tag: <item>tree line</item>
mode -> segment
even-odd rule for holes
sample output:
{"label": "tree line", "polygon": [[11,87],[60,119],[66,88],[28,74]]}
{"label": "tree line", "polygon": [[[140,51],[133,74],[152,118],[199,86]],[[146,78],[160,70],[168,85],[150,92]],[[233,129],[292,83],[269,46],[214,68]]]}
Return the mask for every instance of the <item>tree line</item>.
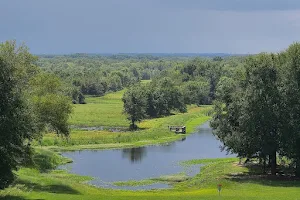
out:
{"label": "tree line", "polygon": [[124,103],[124,112],[128,114],[128,118],[130,121],[130,129],[134,130],[138,128],[137,127],[135,122],[140,121],[146,118],[153,118],[157,117],[170,115],[172,110],[177,110],[181,112],[186,112],[186,104],[184,104],[183,94],[172,82],[169,78],[163,78],[163,79],[145,84],[141,84],[135,85],[129,88],[124,94],[122,99]]}
{"label": "tree line", "polygon": [[[194,91],[184,95],[188,103],[204,104],[210,104],[214,96],[216,85],[223,71],[229,74],[240,62],[242,57],[229,57],[223,60],[220,56],[213,59],[207,58],[176,56],[168,56],[136,55],[107,55],[85,54],[73,54],[71,55],[40,55],[38,60],[34,63],[38,66],[45,72],[54,74],[61,78],[64,84],[69,88],[68,93],[72,98],[74,103],[85,103],[85,95],[102,96],[108,92],[113,92],[118,91],[136,84],[143,80],[149,80],[160,79],[164,77],[168,77],[175,81],[176,86],[182,83],[186,84],[184,91]],[[197,94],[197,87],[204,91],[205,89],[205,94]],[[210,94],[209,98],[204,98],[208,89]]]}
{"label": "tree line", "polygon": [[84,103],[85,95],[102,96],[108,92],[113,92],[121,90],[124,88],[139,82],[141,80],[148,80],[160,73],[160,72],[174,63],[171,59],[166,59],[149,56],[110,55],[109,56],[88,54],[74,54],[70,55],[43,55],[39,56],[39,60],[36,61],[36,65],[40,66],[45,72],[54,74],[63,80],[64,84],[69,87],[69,93],[73,100],[73,103]]}

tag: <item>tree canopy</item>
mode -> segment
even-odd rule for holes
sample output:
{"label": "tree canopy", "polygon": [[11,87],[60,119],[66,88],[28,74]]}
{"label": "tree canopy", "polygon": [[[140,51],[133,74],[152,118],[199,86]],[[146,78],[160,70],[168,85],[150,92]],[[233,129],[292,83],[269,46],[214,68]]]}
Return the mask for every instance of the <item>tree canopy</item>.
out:
{"label": "tree canopy", "polygon": [[300,161],[299,153],[300,147],[299,111],[300,103],[299,99],[300,49],[300,43],[295,43],[285,51],[278,54],[270,54],[262,53],[258,55],[248,57],[245,63],[245,69],[238,79],[222,78],[217,89],[217,100],[215,103],[215,113],[211,122],[215,134],[223,143],[225,148],[229,151],[238,154],[239,157],[258,157],[265,165],[268,160],[271,167],[271,173],[275,175],[277,163],[276,159],[278,155],[291,159],[296,167],[296,174],[299,175]]}
{"label": "tree canopy", "polygon": [[36,62],[36,57],[30,54],[27,47],[23,45],[17,47],[16,42],[12,41],[0,44],[0,92],[1,96],[0,101],[0,181],[0,189],[7,187],[14,179],[14,175],[13,170],[16,170],[19,165],[30,159],[31,153],[31,145],[32,140],[41,137],[44,129],[49,126],[52,128],[65,135],[69,134],[67,120],[71,110],[70,100],[60,91],[60,80],[52,75],[42,73],[40,69],[33,64]]}

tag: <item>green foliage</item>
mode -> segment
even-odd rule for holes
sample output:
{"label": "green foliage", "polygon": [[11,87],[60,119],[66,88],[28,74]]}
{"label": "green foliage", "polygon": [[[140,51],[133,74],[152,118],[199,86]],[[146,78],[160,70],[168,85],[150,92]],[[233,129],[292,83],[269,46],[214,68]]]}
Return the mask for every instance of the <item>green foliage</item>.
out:
{"label": "green foliage", "polygon": [[282,119],[284,127],[284,133],[281,139],[283,147],[282,150],[284,155],[286,155],[295,162],[296,171],[296,175],[300,176],[300,128],[300,115],[299,117],[300,109],[300,43],[293,43],[287,50],[280,55],[281,62],[283,63],[281,68],[282,72],[282,82],[281,86],[282,97],[284,102],[282,112],[283,110]]}
{"label": "green foliage", "polygon": [[[31,57],[27,57],[27,51],[23,49],[19,49],[18,53],[14,57],[10,54],[12,49],[10,48],[15,48],[14,43],[6,43],[0,45],[0,92],[1,96],[0,101],[0,164],[0,190],[6,187],[13,181],[14,177],[12,170],[16,169],[19,164],[25,160],[30,151],[30,142],[36,132],[35,120],[31,111],[29,103],[24,97],[24,90],[22,89],[23,79],[23,70],[20,69],[20,61],[26,62],[30,62]],[[20,59],[24,56],[24,60]]]}
{"label": "green foliage", "polygon": [[[44,71],[52,73],[60,77],[69,87],[73,87],[84,95],[102,96],[108,92],[117,91],[136,83],[140,81],[142,78],[147,80],[159,73],[165,68],[166,68],[171,61],[165,62],[159,61],[150,57],[124,57],[121,59],[117,56],[83,55],[85,54],[77,55],[56,56],[40,56],[37,65],[41,67]],[[72,98],[77,101],[77,98]]]}
{"label": "green foliage", "polygon": [[[276,162],[276,154],[279,144],[279,139],[280,99],[280,94],[277,86],[278,76],[278,69],[276,66],[276,59],[273,55],[259,54],[261,55],[250,57],[246,63],[246,80],[240,80],[238,88],[234,91],[232,88],[232,81],[228,80],[222,82],[227,84],[224,87],[228,93],[224,95],[220,95],[222,103],[216,103],[216,113],[212,121],[211,126],[215,129],[215,133],[218,137],[224,143],[228,150],[238,154],[240,157],[248,157],[257,156],[265,160],[268,155],[272,163],[272,173],[275,174]],[[223,102],[226,106],[221,106]]]}
{"label": "green foliage", "polygon": [[158,81],[152,81],[150,84],[143,87],[143,90],[146,91],[147,105],[146,104],[147,107],[146,112],[149,117],[155,117],[166,116],[171,114],[171,111],[177,110],[181,112],[186,112],[186,106],[184,102],[184,98],[183,94],[179,88],[180,87],[176,87],[174,83],[172,82],[170,78],[164,78]]}
{"label": "green foliage", "polygon": [[29,84],[31,89],[30,94],[39,122],[40,130],[41,131],[48,127],[53,130],[55,130],[57,134],[62,134],[68,137],[69,133],[68,122],[69,115],[72,110],[70,103],[70,99],[66,96],[64,96],[64,88],[60,80],[54,75],[50,74],[41,73],[36,76],[31,80]]}
{"label": "green foliage", "polygon": [[277,55],[271,54],[261,54],[247,58],[244,70],[238,72],[244,72],[239,79],[234,80],[226,77],[221,79],[218,85],[217,92],[218,101],[215,102],[215,113],[211,124],[217,137],[224,143],[224,147],[229,151],[236,153],[241,157],[258,157],[265,167],[268,160],[271,167],[271,173],[276,175],[277,155],[285,156],[295,162],[296,176],[300,176],[300,152],[299,148],[300,142],[299,126],[300,100],[300,81],[300,43],[295,43],[285,51]]}
{"label": "green foliage", "polygon": [[233,80],[232,78],[228,77],[221,77],[221,78],[217,86],[216,93],[216,98],[224,102],[229,103],[232,101],[231,97],[233,92],[235,92],[237,81],[238,80]]}
{"label": "green foliage", "polygon": [[69,100],[63,94],[65,93],[59,90],[60,83],[58,79],[52,75],[44,74],[33,64],[36,60],[36,57],[32,56],[24,45],[18,47],[14,41],[0,44],[0,91],[1,95],[0,104],[0,176],[0,190],[7,186],[13,181],[14,177],[13,170],[16,170],[19,165],[30,160],[31,154],[31,144],[32,140],[42,136],[40,131],[48,125],[57,130],[65,134],[69,133],[67,121],[70,110]]}
{"label": "green foliage", "polygon": [[[129,120],[131,120],[131,127],[135,121],[139,121],[147,117],[158,117],[170,115],[172,111],[186,112],[187,110],[186,106],[184,102],[184,98],[183,94],[179,88],[175,86],[173,82],[168,78],[164,78],[158,81],[153,81],[148,84],[140,84],[130,88],[124,93],[123,101],[124,103],[124,109],[125,113],[129,114]],[[138,116],[138,119],[136,119],[132,116]]]}
{"label": "green foliage", "polygon": [[146,100],[143,89],[139,87],[131,87],[125,92],[123,97],[122,100],[124,103],[124,111],[127,115],[128,113],[128,119],[131,122],[130,127],[131,130],[135,130],[137,128],[135,122],[140,121],[146,117]]}
{"label": "green foliage", "polygon": [[187,104],[195,104],[199,106],[209,104],[209,97],[208,99],[209,93],[209,85],[207,82],[201,81],[190,81],[183,84],[182,88],[184,98],[184,102]]}
{"label": "green foliage", "polygon": [[[55,56],[40,56],[37,63],[44,71],[52,73],[60,77],[69,88],[73,88],[74,92],[69,95],[73,97],[73,103],[78,103],[78,94],[87,95],[102,96],[108,92],[117,91],[135,84],[143,80],[153,80],[157,82],[167,77],[172,80],[174,87],[178,87],[183,93],[186,88],[191,90],[183,94],[185,99],[186,103],[206,104],[210,104],[215,97],[216,88],[221,76],[232,77],[236,75],[236,68],[241,68],[242,63],[244,58],[240,57],[208,59],[204,58],[191,58],[182,56],[174,57],[158,57],[143,55],[101,55],[73,54],[75,55]],[[202,82],[197,86],[199,91],[195,88],[184,83],[190,81]],[[191,93],[193,98],[189,99]],[[155,95],[160,95],[158,91]]]}

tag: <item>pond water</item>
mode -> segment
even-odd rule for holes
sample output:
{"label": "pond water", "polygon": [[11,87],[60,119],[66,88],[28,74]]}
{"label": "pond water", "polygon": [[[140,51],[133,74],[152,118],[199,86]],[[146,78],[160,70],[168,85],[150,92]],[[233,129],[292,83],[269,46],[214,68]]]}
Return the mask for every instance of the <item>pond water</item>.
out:
{"label": "pond water", "polygon": [[197,166],[187,168],[179,165],[179,162],[193,159],[233,157],[233,155],[228,155],[220,150],[221,143],[218,141],[212,133],[212,129],[209,127],[209,123],[206,123],[198,127],[196,131],[180,141],[178,141],[162,145],[126,149],[110,150],[87,150],[68,152],[64,152],[63,155],[72,159],[74,162],[60,167],[60,169],[66,169],[72,173],[90,176],[96,178],[89,182],[94,185],[107,188],[122,189],[143,189],[168,188],[168,185],[159,183],[143,186],[134,187],[124,186],[116,186],[112,183],[117,181],[140,180],[158,177],[165,175],[170,175],[184,172],[186,175],[193,176],[198,173],[201,167]]}

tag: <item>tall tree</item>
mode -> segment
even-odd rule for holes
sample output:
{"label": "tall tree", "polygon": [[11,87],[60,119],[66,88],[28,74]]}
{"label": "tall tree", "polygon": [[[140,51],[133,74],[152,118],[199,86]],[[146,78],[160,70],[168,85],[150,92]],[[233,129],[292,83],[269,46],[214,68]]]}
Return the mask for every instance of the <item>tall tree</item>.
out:
{"label": "tall tree", "polygon": [[295,162],[296,168],[296,175],[300,177],[300,43],[293,43],[287,50],[287,51],[282,53],[281,56],[282,68],[281,68],[283,76],[282,79],[282,93],[284,98],[283,111],[283,115],[282,120],[285,124],[285,131],[282,137],[282,142],[284,154]]}
{"label": "tall tree", "polygon": [[30,80],[30,99],[33,104],[33,107],[37,117],[39,123],[40,131],[44,131],[48,127],[52,130],[54,130],[57,134],[61,134],[65,136],[69,136],[68,120],[70,112],[71,114],[72,108],[70,98],[64,95],[65,94],[64,87],[58,77],[52,74],[41,73],[36,76]]}
{"label": "tall tree", "polygon": [[122,100],[124,103],[124,111],[128,116],[128,121],[129,119],[131,123],[130,125],[130,129],[134,130],[137,128],[136,123],[138,121],[140,121],[146,117],[146,100],[145,96],[144,91],[141,87],[135,86],[134,86],[130,88],[125,92],[123,97]]}
{"label": "tall tree", "polygon": [[17,169],[17,167],[24,159],[30,151],[30,142],[36,132],[35,120],[31,111],[29,103],[24,97],[22,87],[21,81],[18,77],[18,68],[12,63],[7,62],[0,54],[0,92],[1,96],[0,101],[0,162],[0,189],[7,187],[14,179],[13,170]]}
{"label": "tall tree", "polygon": [[232,94],[232,97],[227,97],[220,103],[216,107],[216,113],[213,119],[212,124],[215,133],[229,150],[241,156],[257,156],[265,160],[269,158],[271,162],[271,173],[276,174],[276,154],[279,148],[279,142],[281,125],[280,120],[281,97],[278,87],[278,77],[277,56],[265,54],[259,54],[261,55],[250,57],[246,63],[246,70],[245,79],[240,81],[238,90]]}
{"label": "tall tree", "polygon": [[39,68],[34,65],[36,57],[30,54],[27,47],[23,45],[18,47],[15,41],[0,44],[0,92],[1,96],[0,101],[0,190],[6,187],[14,180],[14,171],[26,158],[30,159],[31,153],[30,143],[34,139],[42,136],[41,132],[42,128],[49,125],[65,135],[69,134],[67,122],[68,116],[70,112],[70,101],[60,92],[58,79],[51,75],[43,74]]}

